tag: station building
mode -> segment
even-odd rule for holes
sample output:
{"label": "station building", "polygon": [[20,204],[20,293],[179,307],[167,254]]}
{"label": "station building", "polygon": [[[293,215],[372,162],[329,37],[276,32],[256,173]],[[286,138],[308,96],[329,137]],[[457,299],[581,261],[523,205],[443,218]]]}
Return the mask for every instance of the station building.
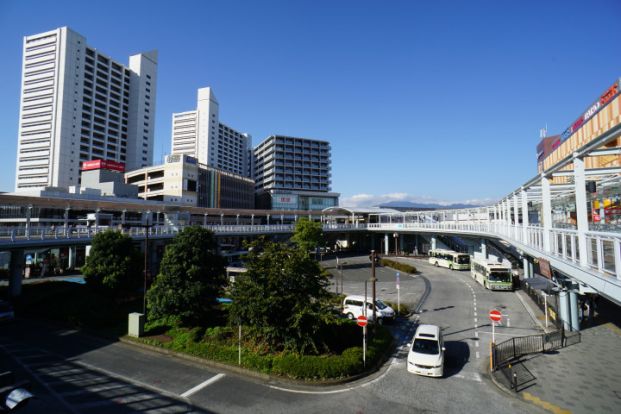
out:
{"label": "station building", "polygon": [[[566,160],[571,158],[576,150],[588,146],[591,142],[605,134],[614,134],[621,126],[621,79],[613,83],[570,124],[561,134],[542,138],[537,147],[537,167],[540,175]],[[587,184],[587,205],[590,230],[607,231],[621,231],[621,184],[619,178],[621,171],[621,137],[607,142],[603,145],[593,144],[592,150],[583,158]],[[553,203],[553,224],[576,229],[576,216],[575,201],[572,196],[556,198]],[[573,185],[573,163],[569,162],[560,169],[551,180],[551,184],[560,185]]]}

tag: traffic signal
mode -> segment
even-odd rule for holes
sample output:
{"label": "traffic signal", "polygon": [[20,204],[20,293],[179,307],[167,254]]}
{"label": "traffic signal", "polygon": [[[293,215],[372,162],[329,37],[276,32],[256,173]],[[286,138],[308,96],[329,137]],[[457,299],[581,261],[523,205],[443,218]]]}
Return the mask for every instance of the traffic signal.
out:
{"label": "traffic signal", "polygon": [[29,381],[23,381],[16,383],[13,373],[11,371],[7,371],[0,373],[0,412],[15,411],[26,406],[28,402],[33,396],[25,387],[29,386]]}

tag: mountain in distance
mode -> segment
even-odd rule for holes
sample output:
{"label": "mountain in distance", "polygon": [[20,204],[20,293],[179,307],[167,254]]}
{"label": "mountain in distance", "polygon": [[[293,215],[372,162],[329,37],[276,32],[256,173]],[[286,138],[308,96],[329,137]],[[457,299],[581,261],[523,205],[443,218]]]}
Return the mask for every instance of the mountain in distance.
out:
{"label": "mountain in distance", "polygon": [[379,205],[380,208],[405,209],[456,209],[471,208],[480,207],[480,205],[471,204],[457,203],[447,205],[443,205],[435,203],[421,203],[406,201],[392,201]]}

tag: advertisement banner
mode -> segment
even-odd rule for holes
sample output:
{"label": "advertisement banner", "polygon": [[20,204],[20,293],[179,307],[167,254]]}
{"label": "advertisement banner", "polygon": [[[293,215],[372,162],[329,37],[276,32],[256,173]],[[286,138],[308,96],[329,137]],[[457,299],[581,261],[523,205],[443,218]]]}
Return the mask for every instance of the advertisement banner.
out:
{"label": "advertisement banner", "polygon": [[126,164],[110,160],[91,160],[82,162],[82,170],[84,171],[100,169],[104,169],[121,172],[125,172],[125,165]]}

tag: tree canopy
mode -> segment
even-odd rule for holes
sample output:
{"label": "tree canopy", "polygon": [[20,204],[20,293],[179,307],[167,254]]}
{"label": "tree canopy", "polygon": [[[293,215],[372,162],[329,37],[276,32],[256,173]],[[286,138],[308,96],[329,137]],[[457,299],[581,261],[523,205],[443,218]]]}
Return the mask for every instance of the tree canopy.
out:
{"label": "tree canopy", "polygon": [[321,223],[309,220],[305,217],[299,219],[296,223],[293,235],[291,239],[300,249],[306,252],[312,251],[323,244],[323,232]]}
{"label": "tree canopy", "polygon": [[90,252],[85,264],[81,270],[85,277],[87,284],[98,289],[104,289],[114,294],[127,294],[139,288],[143,279],[142,267],[139,253],[130,237],[114,230],[108,230],[94,235]]}
{"label": "tree canopy", "polygon": [[232,288],[232,304],[230,310],[231,324],[241,323],[250,327],[259,339],[275,349],[293,350],[302,353],[317,353],[322,346],[316,334],[326,322],[332,319],[327,302],[330,296],[327,290],[328,280],[317,263],[303,250],[288,247],[284,244],[259,239],[252,244],[247,259],[247,272],[237,277]]}
{"label": "tree canopy", "polygon": [[195,325],[207,325],[214,321],[216,314],[217,298],[221,295],[227,282],[225,270],[225,261],[217,252],[217,244],[212,232],[197,226],[186,228],[173,239],[172,243],[167,246],[160,266],[160,271],[147,294],[147,303],[149,315],[149,319],[178,318],[182,324]]}

